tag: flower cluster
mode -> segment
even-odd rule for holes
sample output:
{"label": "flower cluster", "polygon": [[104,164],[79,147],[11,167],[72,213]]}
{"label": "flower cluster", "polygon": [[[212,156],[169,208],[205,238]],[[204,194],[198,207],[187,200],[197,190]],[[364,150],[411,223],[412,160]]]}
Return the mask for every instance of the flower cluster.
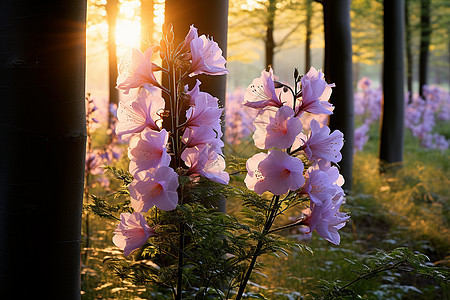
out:
{"label": "flower cluster", "polygon": [[362,151],[365,144],[369,140],[368,134],[371,124],[379,120],[381,113],[382,92],[381,88],[372,88],[372,83],[370,79],[364,76],[357,84],[359,91],[354,94],[354,109],[355,115],[362,119],[362,123],[359,127],[355,128],[354,137],[354,152],[358,151]]}
{"label": "flower cluster", "polygon": [[410,103],[407,104],[405,112],[405,126],[412,131],[413,135],[418,138],[422,147],[436,149],[448,149],[449,145],[449,141],[444,136],[437,133],[433,133],[433,130],[436,124],[436,118],[440,121],[448,121],[450,118],[450,111],[449,106],[450,94],[442,89],[435,87],[424,86],[423,89],[425,100],[415,95]]}
{"label": "flower cluster", "polygon": [[[225,67],[226,62],[217,43],[203,35],[199,36],[196,28],[192,25],[189,32],[180,45],[173,45],[174,35],[171,27],[158,45],[153,46],[143,53],[136,49],[126,54],[119,66],[119,75],[116,88],[123,90],[124,94],[136,95],[136,97],[120,102],[117,112],[118,122],[116,126],[116,134],[123,139],[129,139],[128,156],[130,160],[129,172],[135,177],[128,187],[134,214],[123,213],[113,240],[118,247],[124,250],[126,255],[143,245],[154,232],[147,224],[142,214],[155,207],[161,210],[168,211],[175,209],[183,200],[178,191],[179,183],[179,176],[189,176],[193,181],[202,176],[221,184],[227,184],[230,176],[224,171],[225,163],[221,149],[223,145],[220,121],[222,110],[218,105],[218,99],[205,92],[200,91],[200,80],[191,89],[183,83],[187,78],[202,74],[219,75],[229,73]],[[168,79],[168,84],[160,84],[155,74],[158,70]],[[158,52],[163,61],[162,67],[152,61],[152,56]]]}
{"label": "flower cluster", "polygon": [[[344,179],[339,174],[338,169],[331,163],[338,163],[342,157],[340,151],[343,145],[343,134],[337,130],[331,133],[329,128],[325,125],[321,126],[313,117],[308,125],[311,131],[307,134],[301,131],[304,127],[300,118],[304,113],[331,115],[333,107],[328,101],[335,84],[329,84],[324,80],[322,72],[312,68],[305,75],[299,78],[297,70],[294,74],[295,82],[294,88],[273,79],[273,70],[263,71],[260,77],[254,80],[247,89],[244,100],[244,105],[257,109],[258,114],[254,121],[255,131],[253,137],[255,144],[259,149],[269,150],[255,155],[248,160],[246,166],[248,172],[245,179],[247,187],[259,194],[269,192],[279,197],[287,193],[308,194],[310,201],[309,210],[299,224],[308,226],[311,231],[315,230],[325,239],[335,244],[339,244],[340,240],[337,230],[344,226],[348,216],[338,210],[344,200],[344,193],[341,187]],[[300,157],[304,157],[306,162],[309,167],[304,171],[305,165]]]}
{"label": "flower cluster", "polygon": [[[450,112],[448,102],[450,98],[450,94],[437,86],[424,86],[424,99],[420,97],[416,94],[411,97],[411,102],[408,94],[405,98],[405,127],[411,130],[412,134],[419,139],[421,147],[436,149],[448,149],[449,143],[444,136],[433,132],[437,120],[442,121],[448,121],[450,118]],[[364,145],[369,139],[368,134],[370,125],[379,120],[381,113],[382,103],[382,92],[381,88],[373,88],[371,80],[364,76],[358,83],[359,90],[355,95],[355,100],[354,111],[356,116],[362,119],[362,125],[355,129],[354,146],[354,151],[361,151]]]}

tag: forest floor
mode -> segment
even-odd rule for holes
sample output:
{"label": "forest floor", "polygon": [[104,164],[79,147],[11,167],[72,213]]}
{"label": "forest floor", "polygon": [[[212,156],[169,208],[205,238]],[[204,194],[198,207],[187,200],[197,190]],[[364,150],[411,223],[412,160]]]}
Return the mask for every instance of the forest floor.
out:
{"label": "forest floor", "polygon": [[[306,244],[313,250],[312,254],[306,251],[294,250],[287,256],[265,256],[261,258],[265,266],[254,275],[247,289],[260,299],[307,299],[312,297],[311,293],[318,292],[321,284],[338,281],[344,283],[352,281],[355,277],[355,264],[350,261],[364,259],[375,249],[390,251],[399,247],[407,247],[413,251],[418,251],[428,256],[431,265],[450,267],[450,232],[449,228],[450,214],[450,162],[449,158],[450,150],[433,150],[420,148],[417,140],[407,131],[405,137],[404,163],[394,174],[380,174],[377,156],[378,146],[378,128],[373,127],[370,132],[370,139],[362,152],[357,152],[354,157],[353,187],[347,198],[346,203],[341,209],[351,215],[351,219],[341,231],[341,245],[333,246],[314,233],[310,239],[296,232],[286,232],[282,233]],[[91,215],[89,217],[90,245],[82,250],[82,299],[166,299],[171,298],[160,289],[150,286],[136,286],[131,282],[120,280],[103,262],[106,257],[123,255],[121,251],[115,247],[111,239],[117,223]],[[432,279],[405,271],[386,271],[375,278],[359,281],[353,289],[364,299],[450,299],[450,288]],[[228,147],[227,153],[243,153],[252,150],[249,142],[233,147]],[[450,124],[444,124],[436,129],[449,139],[450,135]],[[228,210],[231,215],[239,205],[230,201],[228,205]],[[92,188],[92,193],[105,193],[98,184]],[[86,213],[83,222],[83,233],[86,241]],[[120,161],[118,167],[126,167],[126,161]]]}

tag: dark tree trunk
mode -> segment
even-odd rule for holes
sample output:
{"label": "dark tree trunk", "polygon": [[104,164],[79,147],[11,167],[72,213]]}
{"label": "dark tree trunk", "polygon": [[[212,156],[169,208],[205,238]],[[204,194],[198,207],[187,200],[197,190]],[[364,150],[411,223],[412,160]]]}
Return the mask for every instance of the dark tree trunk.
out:
{"label": "dark tree trunk", "polygon": [[86,1],[70,0],[66,2],[23,0],[21,1],[0,1],[0,92],[1,98],[0,121],[0,139],[2,143],[0,150],[0,290],[4,299],[34,299],[41,296],[47,299],[80,299],[80,239],[86,134],[85,111],[85,27]]}
{"label": "dark tree trunk", "polygon": [[406,63],[407,65],[406,72],[407,90],[409,94],[408,97],[408,102],[411,103],[413,94],[413,60],[412,53],[411,28],[410,21],[409,8],[409,4],[410,0],[405,0],[404,8],[405,16],[405,29]]}
{"label": "dark tree trunk", "polygon": [[424,99],[423,90],[423,86],[427,84],[428,80],[428,67],[429,47],[431,39],[431,31],[432,33],[430,22],[430,4],[431,0],[421,0],[421,23],[420,38],[419,61],[419,95]]}
{"label": "dark tree trunk", "polygon": [[[116,40],[116,26],[118,10],[118,0],[108,0],[105,6],[106,14],[107,12],[108,32],[108,43],[109,77],[109,105],[114,104],[118,104],[119,100],[119,94],[116,88],[116,83],[118,74],[117,63]],[[110,112],[108,115],[108,128],[110,128],[111,120],[113,116]]]}
{"label": "dark tree trunk", "polygon": [[266,36],[264,40],[265,46],[265,68],[270,66],[274,69],[274,55],[276,46],[274,40],[274,26],[276,10],[276,0],[269,0],[269,5],[267,8],[266,32]]}
{"label": "dark tree trunk", "polygon": [[[194,25],[198,30],[199,35],[204,34],[213,38],[222,50],[225,58],[227,53],[228,6],[228,0],[217,0],[213,1],[207,0],[190,1],[188,5],[185,0],[166,0],[165,7],[166,20],[165,18],[166,25],[171,24],[173,25],[175,37],[175,43],[179,43],[183,41],[189,30],[190,25]],[[226,86],[226,75],[213,76],[201,75],[195,77],[202,82],[200,87],[202,91],[205,91],[218,98],[221,106],[225,106]],[[225,201],[219,202],[219,210],[225,212]],[[195,82],[193,79],[190,85],[192,87]],[[224,128],[221,129],[224,133]]]}
{"label": "dark tree trunk", "polygon": [[335,107],[334,113],[330,118],[330,128],[333,130],[339,130],[344,133],[345,142],[341,152],[343,157],[339,164],[341,168],[340,170],[345,179],[345,183],[344,188],[350,191],[352,183],[353,151],[354,121],[353,100],[352,57],[352,49],[350,19],[350,0],[324,0],[323,3],[325,36],[325,75],[327,82],[336,84],[331,97],[330,101]]}
{"label": "dark tree trunk", "polygon": [[306,26],[305,47],[305,71],[303,72],[307,73],[309,70],[311,66],[311,41],[312,29],[311,22],[313,13],[312,6],[312,0],[306,0],[306,21],[305,26]]}
{"label": "dark tree trunk", "polygon": [[404,4],[403,0],[393,1],[384,0],[384,52],[383,75],[383,102],[381,131],[380,142],[380,160],[382,164],[387,163],[399,163],[403,161],[403,145],[404,123],[404,64],[403,60],[404,48],[403,36],[404,30],[403,23]]}
{"label": "dark tree trunk", "polygon": [[141,0],[141,51],[144,51],[148,49],[150,45],[155,41],[153,41],[154,23],[154,0]]}

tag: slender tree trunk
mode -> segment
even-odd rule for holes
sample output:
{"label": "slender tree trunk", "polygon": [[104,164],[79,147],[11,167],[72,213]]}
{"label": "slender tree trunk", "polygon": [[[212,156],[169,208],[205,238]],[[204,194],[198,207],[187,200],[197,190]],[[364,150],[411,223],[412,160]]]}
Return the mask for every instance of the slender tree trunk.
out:
{"label": "slender tree trunk", "polygon": [[0,122],[0,138],[2,142],[0,149],[0,290],[4,299],[34,299],[39,296],[49,299],[80,299],[80,251],[81,213],[83,190],[86,134],[85,119],[85,27],[86,1],[70,0],[64,2],[52,1],[21,0],[21,1],[0,1],[0,92],[1,97]]}
{"label": "slender tree trunk", "polygon": [[311,22],[313,14],[312,1],[313,0],[306,0],[306,24],[305,49],[305,71],[303,72],[307,73],[309,70],[312,64],[311,63],[311,43],[312,29]]}
{"label": "slender tree trunk", "polygon": [[264,40],[265,46],[265,68],[270,66],[274,69],[274,55],[276,46],[274,40],[274,26],[276,10],[276,0],[269,0],[269,5],[267,8],[266,32],[266,36]]}
{"label": "slender tree trunk", "polygon": [[423,86],[427,84],[428,80],[428,69],[429,47],[431,39],[431,33],[432,31],[430,23],[430,4],[431,0],[421,0],[421,23],[420,38],[419,61],[419,95],[424,99],[423,90]]}
{"label": "slender tree trunk", "polygon": [[403,0],[392,1],[384,0],[384,52],[383,75],[383,102],[381,131],[380,142],[380,160],[382,164],[387,163],[399,163],[403,161],[403,145],[404,123],[404,64],[403,60],[404,48],[403,36],[404,30],[404,24],[403,20],[404,6]]}
{"label": "slender tree trunk", "polygon": [[410,0],[405,0],[404,8],[405,20],[405,30],[406,62],[407,66],[406,70],[407,90],[409,94],[408,97],[408,102],[411,103],[413,94],[413,66],[412,49],[411,32],[410,19],[409,10],[409,6]]}
{"label": "slender tree trunk", "polygon": [[144,51],[148,49],[150,45],[155,41],[153,41],[154,23],[154,0],[141,0],[141,51]]}
{"label": "slender tree trunk", "polygon": [[340,170],[345,179],[345,183],[344,188],[350,191],[352,182],[353,152],[354,121],[353,100],[352,57],[352,49],[350,19],[350,0],[323,0],[325,38],[325,75],[327,82],[336,84],[331,97],[330,101],[335,107],[334,113],[330,118],[330,128],[333,130],[339,130],[344,133],[345,142],[341,152],[343,157],[339,164],[341,168]]}
{"label": "slender tree trunk", "polygon": [[[116,88],[116,84],[118,73],[117,63],[116,40],[116,26],[118,10],[118,0],[108,0],[105,6],[106,14],[107,12],[108,32],[108,43],[109,77],[109,105],[114,104],[118,104],[119,100],[119,94]],[[110,128],[111,123],[113,116],[111,113],[108,113],[108,128]]]}

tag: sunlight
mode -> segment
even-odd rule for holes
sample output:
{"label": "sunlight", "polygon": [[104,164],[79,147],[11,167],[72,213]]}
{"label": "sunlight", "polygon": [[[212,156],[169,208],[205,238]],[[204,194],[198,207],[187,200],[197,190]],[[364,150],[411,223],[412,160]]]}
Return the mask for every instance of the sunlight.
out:
{"label": "sunlight", "polygon": [[140,43],[140,38],[141,28],[139,12],[140,6],[140,1],[125,1],[121,2],[120,6],[119,17],[117,21],[116,30],[116,43],[118,47],[118,54],[122,53],[127,50],[131,48],[135,48],[139,47]]}
{"label": "sunlight", "polygon": [[120,47],[126,47],[130,48],[134,47],[138,47],[140,43],[140,35],[141,29],[140,20],[132,19],[119,19],[117,23],[116,30],[116,44]]}

